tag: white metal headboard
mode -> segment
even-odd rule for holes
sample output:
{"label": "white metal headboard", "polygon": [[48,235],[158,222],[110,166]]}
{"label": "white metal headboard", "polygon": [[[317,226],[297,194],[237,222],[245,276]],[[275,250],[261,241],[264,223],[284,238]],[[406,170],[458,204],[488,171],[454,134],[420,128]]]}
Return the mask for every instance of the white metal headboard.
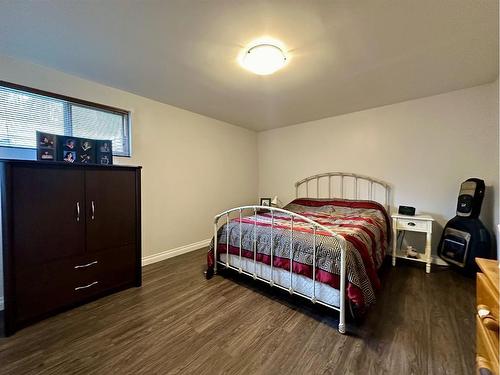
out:
{"label": "white metal headboard", "polygon": [[[329,172],[315,175],[305,178],[295,183],[296,193],[298,199],[300,189],[305,187],[305,197],[316,198],[330,198],[353,199],[363,199],[376,201],[384,205],[388,212],[390,212],[390,196],[391,188],[387,183],[381,180],[366,176],[352,173],[336,172]],[[315,180],[315,196],[310,196],[310,189],[309,184]]]}

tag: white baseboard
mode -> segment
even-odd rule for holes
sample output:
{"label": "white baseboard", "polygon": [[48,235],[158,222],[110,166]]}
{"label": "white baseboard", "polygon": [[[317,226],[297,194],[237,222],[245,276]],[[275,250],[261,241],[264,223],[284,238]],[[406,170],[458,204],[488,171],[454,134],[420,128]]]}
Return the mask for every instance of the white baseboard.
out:
{"label": "white baseboard", "polygon": [[142,258],[142,266],[162,261],[166,259],[180,255],[186,253],[206,247],[211,243],[211,239],[207,239],[194,243],[168,250],[152,255],[146,256]]}
{"label": "white baseboard", "polygon": [[0,297],[0,311],[3,310],[4,310],[4,297]]}

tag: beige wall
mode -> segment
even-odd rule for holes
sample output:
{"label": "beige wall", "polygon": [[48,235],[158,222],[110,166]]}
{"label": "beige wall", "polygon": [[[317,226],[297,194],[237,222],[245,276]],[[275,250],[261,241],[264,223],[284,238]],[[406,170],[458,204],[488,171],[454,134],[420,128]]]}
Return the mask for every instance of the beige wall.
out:
{"label": "beige wall", "polygon": [[213,215],[232,206],[254,203],[257,196],[257,162],[255,156],[257,138],[254,132],[152,100],[53,70],[0,56],[0,79],[95,102],[130,110],[132,114],[132,158],[117,158],[117,164],[141,165],[143,169],[142,187],[143,241],[143,257],[181,246],[207,239],[211,235]]}
{"label": "beige wall", "polygon": [[393,204],[415,205],[419,212],[432,214],[438,220],[437,231],[433,241],[435,247],[439,239],[441,228],[454,214],[458,190],[461,182],[470,177],[484,178],[488,187],[482,213],[483,220],[492,232],[494,223],[498,223],[498,119],[498,83],[494,83],[415,100],[258,133],[259,163],[259,195],[264,196],[273,196],[277,194],[283,202],[291,200],[294,196],[294,183],[300,179],[318,173],[330,171],[354,172],[383,179],[393,186]]}

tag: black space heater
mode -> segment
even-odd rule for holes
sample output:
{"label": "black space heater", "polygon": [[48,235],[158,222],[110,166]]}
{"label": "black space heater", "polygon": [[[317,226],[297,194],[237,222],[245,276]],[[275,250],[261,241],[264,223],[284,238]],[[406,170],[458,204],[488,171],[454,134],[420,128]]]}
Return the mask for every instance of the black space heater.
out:
{"label": "black space heater", "polygon": [[483,180],[475,178],[470,178],[461,184],[457,205],[456,216],[447,223],[443,231],[438,248],[438,255],[451,266],[465,274],[472,275],[476,272],[477,268],[475,262],[475,257],[492,258],[490,235],[488,231],[479,218],[481,207],[485,192],[485,184]]}

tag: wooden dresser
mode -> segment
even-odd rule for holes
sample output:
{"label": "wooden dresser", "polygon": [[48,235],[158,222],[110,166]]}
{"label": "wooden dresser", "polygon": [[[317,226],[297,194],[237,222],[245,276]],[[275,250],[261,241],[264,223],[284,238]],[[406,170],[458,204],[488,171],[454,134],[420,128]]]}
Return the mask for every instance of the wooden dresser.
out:
{"label": "wooden dresser", "polygon": [[125,288],[141,285],[141,266],[140,167],[77,165],[58,162],[12,161],[0,160],[2,218],[2,237],[4,268],[5,308],[5,334],[10,335],[20,328],[58,312]]}
{"label": "wooden dresser", "polygon": [[491,374],[499,375],[499,261],[477,258],[476,260],[481,272],[477,272],[476,297],[477,306],[476,323],[476,359],[477,373],[482,375]]}

